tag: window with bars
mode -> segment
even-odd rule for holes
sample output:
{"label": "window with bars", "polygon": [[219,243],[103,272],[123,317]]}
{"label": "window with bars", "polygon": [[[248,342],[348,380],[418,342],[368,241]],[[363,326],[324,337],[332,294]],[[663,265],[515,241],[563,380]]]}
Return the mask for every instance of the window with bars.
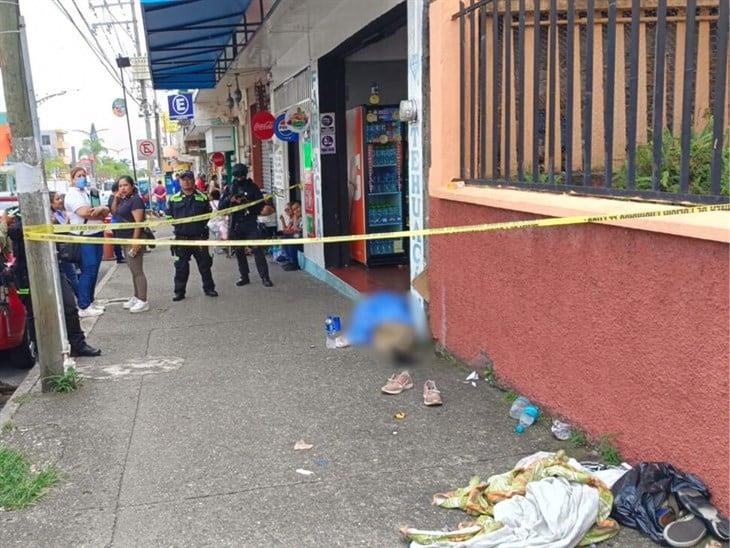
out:
{"label": "window with bars", "polygon": [[723,0],[468,0],[453,17],[459,20],[461,93],[461,178],[468,184],[504,185],[550,190],[625,196],[680,202],[727,202],[730,179],[730,132],[728,54],[729,1]]}

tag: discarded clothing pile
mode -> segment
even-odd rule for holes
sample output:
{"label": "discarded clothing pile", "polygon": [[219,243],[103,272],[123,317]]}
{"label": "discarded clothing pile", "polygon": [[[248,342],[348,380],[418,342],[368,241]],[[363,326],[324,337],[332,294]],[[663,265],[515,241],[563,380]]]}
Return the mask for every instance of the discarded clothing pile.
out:
{"label": "discarded clothing pile", "polygon": [[411,543],[411,548],[456,546],[474,548],[506,547],[515,548],[546,546],[559,548],[593,544],[614,537],[619,531],[619,524],[609,517],[613,504],[613,494],[604,482],[561,451],[556,454],[542,452],[523,459],[509,472],[491,477],[485,483],[474,477],[467,487],[452,492],[434,495],[434,504],[446,508],[459,508],[477,520],[459,526],[457,530],[449,532],[405,528],[400,531]]}

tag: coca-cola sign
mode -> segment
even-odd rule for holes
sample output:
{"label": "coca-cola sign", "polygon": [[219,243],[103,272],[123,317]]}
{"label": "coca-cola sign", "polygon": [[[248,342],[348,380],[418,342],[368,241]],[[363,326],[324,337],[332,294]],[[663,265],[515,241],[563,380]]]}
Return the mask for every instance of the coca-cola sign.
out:
{"label": "coca-cola sign", "polygon": [[274,129],[275,117],[269,112],[258,112],[252,117],[251,124],[253,133],[259,140],[268,140],[272,138],[274,134]]}

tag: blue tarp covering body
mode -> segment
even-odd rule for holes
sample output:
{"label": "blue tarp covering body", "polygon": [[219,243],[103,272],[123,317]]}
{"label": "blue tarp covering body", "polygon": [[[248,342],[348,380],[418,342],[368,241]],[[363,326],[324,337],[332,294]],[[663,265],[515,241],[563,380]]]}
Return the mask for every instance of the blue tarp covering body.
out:
{"label": "blue tarp covering body", "polygon": [[242,25],[245,13],[252,0],[141,0],[142,15],[144,23],[154,89],[213,89],[217,82],[215,72],[216,62],[230,42],[237,25]]}

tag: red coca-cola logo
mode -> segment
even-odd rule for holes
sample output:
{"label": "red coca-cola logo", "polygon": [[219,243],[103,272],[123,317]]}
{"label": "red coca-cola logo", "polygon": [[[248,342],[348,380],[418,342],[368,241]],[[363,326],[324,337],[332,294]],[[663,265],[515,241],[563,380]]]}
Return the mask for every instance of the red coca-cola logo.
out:
{"label": "red coca-cola logo", "polygon": [[269,112],[258,112],[253,116],[251,124],[252,124],[252,132],[259,140],[268,140],[272,138],[274,134],[274,124],[275,120],[273,115]]}

